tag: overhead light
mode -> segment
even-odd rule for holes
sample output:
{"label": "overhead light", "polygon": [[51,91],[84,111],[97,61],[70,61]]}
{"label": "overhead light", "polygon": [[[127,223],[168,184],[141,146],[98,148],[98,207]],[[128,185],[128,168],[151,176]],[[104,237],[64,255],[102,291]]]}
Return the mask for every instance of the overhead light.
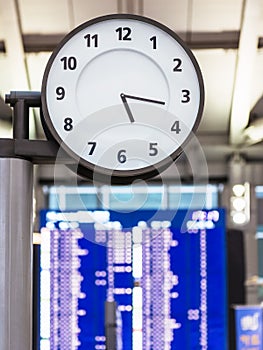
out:
{"label": "overhead light", "polygon": [[234,223],[238,225],[242,225],[246,223],[247,222],[247,218],[245,214],[242,212],[237,212],[233,214],[232,218]]}
{"label": "overhead light", "polygon": [[258,118],[249,123],[249,125],[244,131],[244,135],[248,142],[256,143],[262,141],[263,139],[263,117],[259,117],[261,118]]}
{"label": "overhead light", "polygon": [[240,211],[244,210],[246,206],[246,202],[244,198],[235,197],[232,202],[233,206],[233,207],[236,211]]}
{"label": "overhead light", "polygon": [[263,140],[263,94],[257,101],[253,107],[250,112],[248,124],[243,133],[246,142],[251,144],[259,142]]}
{"label": "overhead light", "polygon": [[245,190],[245,185],[241,184],[235,184],[232,188],[232,190],[235,196],[240,197],[244,194]]}
{"label": "overhead light", "polygon": [[249,222],[250,218],[250,188],[249,183],[240,184],[242,183],[233,185],[232,190],[232,195],[230,199],[230,215],[234,224],[239,225],[243,225]]}
{"label": "overhead light", "polygon": [[41,234],[36,232],[34,232],[33,235],[33,244],[36,245],[40,245],[41,243]]}

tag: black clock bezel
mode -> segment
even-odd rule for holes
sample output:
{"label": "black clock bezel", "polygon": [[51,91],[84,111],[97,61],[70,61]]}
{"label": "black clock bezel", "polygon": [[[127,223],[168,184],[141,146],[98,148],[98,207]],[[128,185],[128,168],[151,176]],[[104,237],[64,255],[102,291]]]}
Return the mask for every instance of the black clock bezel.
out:
{"label": "black clock bezel", "polygon": [[61,138],[55,129],[48,111],[46,96],[46,86],[50,70],[55,59],[64,45],[77,33],[93,24],[114,19],[129,19],[144,22],[157,27],[175,39],[184,50],[190,59],[194,67],[198,79],[200,95],[198,112],[192,129],[192,133],[196,131],[200,123],[204,106],[204,84],[201,71],[196,59],[192,52],[180,37],[168,27],[157,21],[147,17],[131,14],[111,14],[94,18],[81,24],[66,35],[54,50],[46,66],[42,82],[41,93],[41,100],[42,108],[41,119],[43,127],[47,137],[55,140],[72,159],[77,163],[67,166],[77,171],[78,175],[101,182],[116,184],[128,184],[139,179],[147,179],[156,176],[171,165],[179,156],[183,151],[184,147],[189,141],[191,137],[190,132],[183,143],[171,154],[161,161],[147,167],[130,170],[114,170],[95,165],[80,157],[67,146]]}

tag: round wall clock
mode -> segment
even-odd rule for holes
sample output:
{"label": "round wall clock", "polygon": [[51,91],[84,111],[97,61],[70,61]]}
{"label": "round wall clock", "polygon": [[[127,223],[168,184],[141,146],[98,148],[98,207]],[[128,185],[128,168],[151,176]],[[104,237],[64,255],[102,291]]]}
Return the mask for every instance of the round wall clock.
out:
{"label": "round wall clock", "polygon": [[76,28],[65,37],[52,54],[45,70],[42,86],[42,120],[47,134],[56,140],[61,146],[78,164],[78,174],[104,181],[111,179],[111,183],[129,183],[137,179],[144,179],[154,176],[170,165],[180,154],[185,144],[196,129],[201,119],[204,101],[204,89],[202,77],[198,64],[192,53],[175,33],[165,26],[151,19],[136,15],[122,14],[114,14],[93,19]]}

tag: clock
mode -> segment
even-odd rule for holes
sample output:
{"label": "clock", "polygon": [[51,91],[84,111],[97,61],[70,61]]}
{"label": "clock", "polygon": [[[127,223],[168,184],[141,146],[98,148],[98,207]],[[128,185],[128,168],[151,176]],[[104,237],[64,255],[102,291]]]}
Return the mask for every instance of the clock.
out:
{"label": "clock", "polygon": [[96,18],[82,24],[66,35],[50,57],[43,76],[41,97],[42,103],[42,121],[47,135],[55,140],[78,165],[78,174],[105,182],[125,184],[138,179],[146,179],[159,173],[170,165],[181,153],[186,143],[197,128],[201,118],[204,102],[204,84],[199,66],[193,54],[173,31],[156,21],[142,16],[126,14],[114,14]]}

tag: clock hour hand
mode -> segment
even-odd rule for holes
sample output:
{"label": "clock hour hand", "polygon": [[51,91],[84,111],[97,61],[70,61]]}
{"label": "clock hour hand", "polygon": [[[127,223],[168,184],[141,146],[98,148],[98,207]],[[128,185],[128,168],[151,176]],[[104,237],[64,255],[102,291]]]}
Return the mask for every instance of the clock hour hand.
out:
{"label": "clock hour hand", "polygon": [[122,93],[120,95],[121,98],[127,113],[131,123],[135,122],[135,120],[133,116],[130,108],[127,102],[126,95]]}

